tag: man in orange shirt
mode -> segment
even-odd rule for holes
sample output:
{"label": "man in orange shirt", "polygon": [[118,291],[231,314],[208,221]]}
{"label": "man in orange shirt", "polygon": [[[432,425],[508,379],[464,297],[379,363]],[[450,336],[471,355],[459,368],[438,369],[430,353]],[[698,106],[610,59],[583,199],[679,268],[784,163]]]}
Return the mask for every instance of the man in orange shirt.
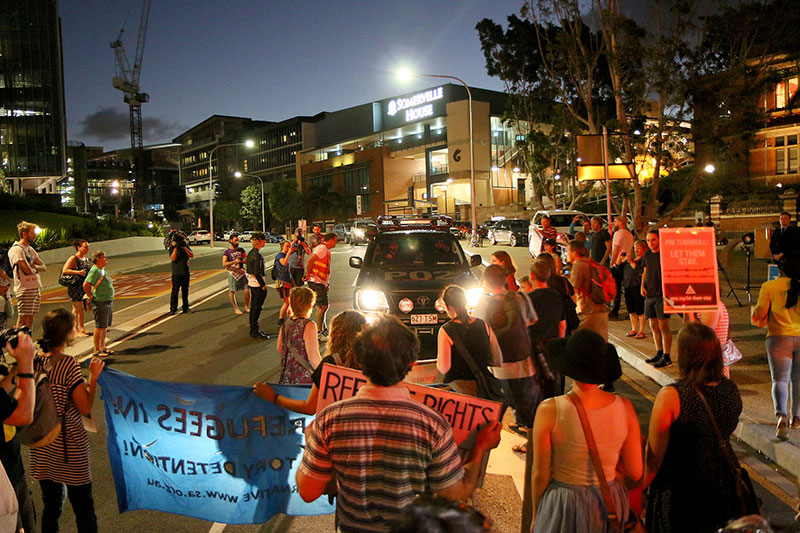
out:
{"label": "man in orange shirt", "polygon": [[327,310],[329,306],[328,299],[329,281],[331,269],[331,254],[330,250],[337,244],[337,236],[333,233],[326,233],[322,238],[322,244],[317,245],[312,251],[306,267],[306,274],[304,278],[308,283],[308,286],[316,293],[317,315],[317,326],[319,333],[319,340],[323,341],[327,340],[328,332],[325,319]]}

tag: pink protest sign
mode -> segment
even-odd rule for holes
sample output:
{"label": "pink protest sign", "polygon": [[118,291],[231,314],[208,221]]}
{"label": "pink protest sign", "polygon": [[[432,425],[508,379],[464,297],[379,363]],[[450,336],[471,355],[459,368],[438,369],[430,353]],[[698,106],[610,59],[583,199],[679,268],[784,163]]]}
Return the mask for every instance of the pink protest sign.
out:
{"label": "pink protest sign", "polygon": [[708,311],[717,309],[719,294],[719,277],[717,263],[716,238],[714,228],[663,228],[659,229],[660,256],[665,313],[680,313],[690,311]]}

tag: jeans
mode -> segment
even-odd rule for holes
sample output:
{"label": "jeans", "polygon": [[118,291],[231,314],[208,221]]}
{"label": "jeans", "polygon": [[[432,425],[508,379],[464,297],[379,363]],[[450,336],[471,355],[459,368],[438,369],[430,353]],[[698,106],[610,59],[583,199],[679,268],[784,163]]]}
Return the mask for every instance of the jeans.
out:
{"label": "jeans", "polygon": [[40,484],[44,506],[42,517],[42,533],[59,532],[58,520],[61,514],[64,500],[64,492],[65,488],[76,518],[77,529],[79,533],[92,533],[98,530],[91,487],[91,483],[73,486],[65,485],[48,480],[40,480]]}
{"label": "jeans", "polygon": [[173,312],[177,311],[178,303],[178,295],[179,289],[182,293],[182,311],[189,311],[189,299],[188,295],[190,280],[190,274],[184,274],[178,275],[172,274],[172,288],[170,300],[170,311]]}
{"label": "jeans", "polygon": [[800,336],[768,336],[765,341],[768,360],[772,381],[772,395],[776,416],[787,415],[787,410],[789,382],[791,380],[792,397],[791,408],[793,416],[800,417]]}
{"label": "jeans", "polygon": [[267,293],[266,289],[262,289],[261,287],[254,287],[250,286],[251,297],[249,317],[250,329],[250,333],[256,333],[260,330],[259,321],[260,317]]}
{"label": "jeans", "polygon": [[514,409],[515,419],[516,423],[529,428],[533,426],[534,416],[539,403],[544,399],[539,382],[535,376],[504,380],[504,387],[508,394],[511,404]]}

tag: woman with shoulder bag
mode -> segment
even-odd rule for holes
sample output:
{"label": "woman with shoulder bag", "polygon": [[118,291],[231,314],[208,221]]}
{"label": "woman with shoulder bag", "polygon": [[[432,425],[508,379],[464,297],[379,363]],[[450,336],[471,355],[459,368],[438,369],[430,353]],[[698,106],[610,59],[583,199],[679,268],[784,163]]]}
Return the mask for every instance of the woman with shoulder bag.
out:
{"label": "woman with shoulder bag", "polygon": [[677,340],[679,380],[673,384],[663,387],[657,396],[650,419],[645,462],[645,488],[649,485],[646,512],[646,529],[652,533],[681,531],[712,532],[723,526],[730,520],[746,513],[737,490],[740,467],[728,441],[737,424],[742,410],[742,403],[737,386],[723,375],[721,346],[713,330],[699,323],[688,323],[680,330]]}
{"label": "woman with shoulder bag", "polygon": [[35,369],[47,371],[57,414],[63,420],[61,432],[51,444],[30,449],[31,476],[40,482],[44,507],[41,520],[43,532],[59,531],[58,521],[61,514],[66,490],[76,518],[77,530],[82,532],[97,532],[97,524],[92,493],[89,440],[81,418],[90,414],[94,400],[97,380],[104,366],[103,360],[92,358],[88,383],[83,379],[77,359],[63,352],[74,337],[74,317],[65,309],[56,309],[48,313],[42,321],[43,336],[38,342],[44,355],[35,357],[34,363]]}
{"label": "woman with shoulder bag", "polygon": [[[466,306],[466,295],[461,287],[450,285],[443,292],[441,298],[446,307],[447,314],[450,320],[439,329],[437,344],[437,370],[444,375],[444,382],[448,384],[458,393],[479,397],[478,382],[472,367],[487,373],[486,366],[500,366],[502,359],[498,342],[492,329],[482,320],[469,315]],[[469,356],[471,362],[466,361]]]}
{"label": "woman with shoulder bag", "polygon": [[70,256],[64,264],[61,271],[61,277],[68,276],[73,278],[72,283],[67,286],[68,296],[72,304],[75,321],[75,335],[78,337],[88,337],[90,334],[86,331],[84,323],[85,317],[85,308],[84,303],[86,294],[83,289],[83,282],[91,267],[91,263],[86,256],[89,251],[89,245],[86,240],[76,239],[73,244],[77,252]]}

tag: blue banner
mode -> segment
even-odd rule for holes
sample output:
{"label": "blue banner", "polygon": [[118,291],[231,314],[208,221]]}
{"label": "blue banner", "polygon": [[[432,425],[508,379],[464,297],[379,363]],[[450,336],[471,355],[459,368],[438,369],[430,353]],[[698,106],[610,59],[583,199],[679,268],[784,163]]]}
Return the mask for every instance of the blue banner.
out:
{"label": "blue banner", "polygon": [[[295,475],[301,459],[304,442],[304,429],[313,417],[290,412],[258,398],[249,387],[206,385],[160,382],[138,378],[107,367],[99,377],[105,408],[108,451],[116,488],[119,511],[151,509],[229,524],[257,524],[265,522],[278,512],[293,515],[316,515],[334,513],[334,508],[325,496],[310,504],[303,502],[296,490]],[[284,396],[299,399],[307,397],[308,388],[274,385],[275,391]]]}

